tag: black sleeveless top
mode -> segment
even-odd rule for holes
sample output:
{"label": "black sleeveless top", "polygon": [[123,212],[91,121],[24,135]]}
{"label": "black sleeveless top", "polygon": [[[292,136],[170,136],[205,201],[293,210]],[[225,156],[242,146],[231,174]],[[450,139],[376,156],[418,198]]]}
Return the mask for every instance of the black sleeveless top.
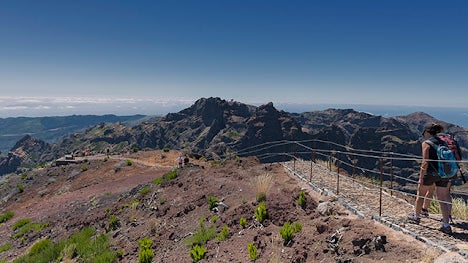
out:
{"label": "black sleeveless top", "polygon": [[[429,153],[429,159],[433,161],[429,161],[429,165],[427,169],[427,173],[431,175],[438,174],[438,161],[437,150],[433,147],[430,144]],[[441,140],[436,137],[431,137],[433,138],[428,139],[436,145],[437,145],[441,144]]]}

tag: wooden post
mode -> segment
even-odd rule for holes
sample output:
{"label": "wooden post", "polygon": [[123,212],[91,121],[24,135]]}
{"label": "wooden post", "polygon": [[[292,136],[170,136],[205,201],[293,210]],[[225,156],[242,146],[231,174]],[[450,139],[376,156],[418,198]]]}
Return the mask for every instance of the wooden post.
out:
{"label": "wooden post", "polygon": [[391,196],[393,196],[393,153],[391,154],[390,165],[390,182]]}
{"label": "wooden post", "polygon": [[296,169],[295,171],[296,161],[296,144],[293,140],[292,144],[293,142],[293,171],[295,174]]}
{"label": "wooden post", "polygon": [[337,162],[337,195],[339,195],[339,188],[340,172],[340,162],[339,155],[338,153]]}
{"label": "wooden post", "polygon": [[310,172],[309,182],[313,181],[312,180],[313,174],[313,165],[315,152],[313,151],[312,150],[311,157]]}
{"label": "wooden post", "polygon": [[384,159],[380,158],[380,191],[379,208],[379,217],[381,217],[382,213],[382,193],[383,177],[383,160]]}

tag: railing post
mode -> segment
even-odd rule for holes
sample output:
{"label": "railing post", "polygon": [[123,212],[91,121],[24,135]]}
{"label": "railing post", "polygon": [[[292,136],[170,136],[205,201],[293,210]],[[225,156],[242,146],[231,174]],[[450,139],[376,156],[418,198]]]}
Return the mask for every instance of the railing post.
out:
{"label": "railing post", "polygon": [[339,195],[339,188],[340,172],[340,162],[339,155],[338,153],[337,162],[337,195]]}
{"label": "railing post", "polygon": [[393,196],[393,153],[391,153],[390,166],[390,182],[391,196]]}
{"label": "railing post", "polygon": [[313,174],[313,165],[315,152],[313,150],[311,154],[311,158],[310,173],[309,182],[313,181],[312,180]]}
{"label": "railing post", "polygon": [[382,213],[382,193],[383,177],[383,160],[384,159],[380,158],[380,189],[379,206],[379,217],[381,217]]}
{"label": "railing post", "polygon": [[296,170],[295,168],[296,164],[296,144],[294,140],[293,142],[293,171],[295,174]]}
{"label": "railing post", "polygon": [[354,180],[355,176],[356,169],[357,163],[357,159],[356,155],[352,155],[354,156],[353,161],[353,168],[352,177]]}

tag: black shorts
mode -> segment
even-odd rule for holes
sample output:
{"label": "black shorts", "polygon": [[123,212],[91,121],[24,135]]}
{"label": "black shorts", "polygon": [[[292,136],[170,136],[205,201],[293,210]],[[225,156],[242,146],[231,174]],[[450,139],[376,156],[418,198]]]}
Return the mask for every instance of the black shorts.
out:
{"label": "black shorts", "polygon": [[439,187],[447,187],[447,186],[450,181],[450,179],[447,179],[439,177],[437,174],[426,174],[423,179],[423,185],[428,186],[434,184]]}

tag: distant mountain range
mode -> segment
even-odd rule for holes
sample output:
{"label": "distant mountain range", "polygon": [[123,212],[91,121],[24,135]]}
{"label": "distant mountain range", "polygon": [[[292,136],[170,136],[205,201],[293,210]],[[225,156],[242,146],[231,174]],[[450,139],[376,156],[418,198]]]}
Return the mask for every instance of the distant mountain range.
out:
{"label": "distant mountain range", "polygon": [[100,116],[92,115],[72,115],[74,116],[40,117],[22,117],[0,118],[0,152],[7,153],[16,143],[18,141],[26,135],[30,135],[34,137],[45,141],[49,143],[53,143],[64,137],[69,135],[74,132],[77,132],[100,123],[115,123],[120,122],[130,126],[135,125],[149,117],[142,115],[125,116],[105,115]]}
{"label": "distant mountain range", "polygon": [[[464,156],[468,157],[468,129],[438,120],[427,114],[421,112],[399,117],[387,118],[349,109],[332,109],[299,113],[290,113],[278,110],[270,103],[258,107],[234,101],[228,101],[217,98],[201,98],[189,107],[176,113],[170,113],[160,118],[145,118],[141,115],[125,117],[110,116],[104,117],[92,116],[84,117],[76,116],[39,119],[32,118],[22,126],[17,122],[16,134],[24,133],[26,124],[31,134],[16,142],[9,153],[0,158],[0,174],[8,173],[30,168],[42,163],[47,163],[68,153],[80,153],[84,150],[94,153],[118,153],[130,151],[134,149],[161,149],[165,147],[176,149],[209,159],[221,158],[229,154],[234,154],[246,148],[263,143],[285,140],[302,140],[321,139],[357,149],[383,151],[420,155],[420,132],[425,124],[433,122],[440,122],[446,126],[448,131],[456,135],[464,152]],[[394,166],[397,173],[409,175],[415,172],[402,164]],[[375,163],[359,159],[360,167],[375,169]],[[0,131],[12,134],[15,129],[3,130],[7,125],[2,123]],[[55,136],[53,131],[63,131]],[[36,133],[32,127],[38,127]],[[130,121],[132,125],[124,124]]]}

